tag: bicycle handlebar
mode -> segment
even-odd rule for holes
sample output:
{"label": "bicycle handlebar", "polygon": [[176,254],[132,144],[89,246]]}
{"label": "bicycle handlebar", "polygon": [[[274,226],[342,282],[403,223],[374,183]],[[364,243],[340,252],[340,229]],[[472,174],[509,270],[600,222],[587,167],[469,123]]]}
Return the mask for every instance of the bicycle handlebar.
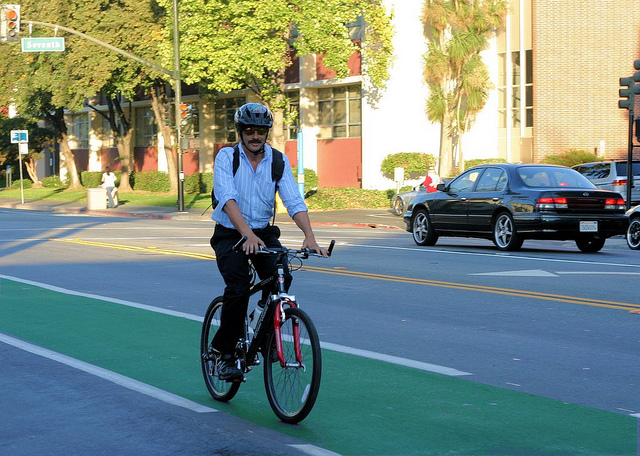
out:
{"label": "bicycle handlebar", "polygon": [[[322,257],[322,255],[308,248],[298,250],[294,249],[289,249],[284,247],[280,248],[269,248],[264,246],[260,246],[260,249],[256,253],[274,254],[285,253],[292,253],[296,255],[302,255],[302,258],[307,258],[311,255],[315,256]],[[247,236],[243,236],[233,247],[232,250],[235,252],[239,252],[241,247],[247,239]],[[335,240],[331,240],[330,244],[328,248],[328,256],[331,256],[333,249],[335,245]]]}

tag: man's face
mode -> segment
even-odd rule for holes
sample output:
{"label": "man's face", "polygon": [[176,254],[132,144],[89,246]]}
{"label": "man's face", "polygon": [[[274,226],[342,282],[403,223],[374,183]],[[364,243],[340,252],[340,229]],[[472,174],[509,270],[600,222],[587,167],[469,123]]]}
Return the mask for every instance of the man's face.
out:
{"label": "man's face", "polygon": [[268,129],[264,127],[250,126],[244,128],[242,132],[244,143],[249,150],[254,153],[260,151],[266,141]]}

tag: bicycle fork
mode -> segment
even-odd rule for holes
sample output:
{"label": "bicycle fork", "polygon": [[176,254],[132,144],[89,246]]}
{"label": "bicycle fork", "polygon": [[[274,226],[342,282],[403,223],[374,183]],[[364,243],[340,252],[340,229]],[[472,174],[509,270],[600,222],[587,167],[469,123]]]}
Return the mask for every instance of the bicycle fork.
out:
{"label": "bicycle fork", "polygon": [[306,371],[306,368],[302,362],[301,344],[299,330],[299,324],[297,318],[292,318],[291,320],[293,331],[293,338],[294,350],[296,359],[296,363],[287,363],[285,359],[282,334],[282,326],[285,319],[285,305],[293,308],[297,308],[297,303],[289,297],[283,297],[278,301],[274,317],[274,329],[277,357],[282,368],[301,368]]}

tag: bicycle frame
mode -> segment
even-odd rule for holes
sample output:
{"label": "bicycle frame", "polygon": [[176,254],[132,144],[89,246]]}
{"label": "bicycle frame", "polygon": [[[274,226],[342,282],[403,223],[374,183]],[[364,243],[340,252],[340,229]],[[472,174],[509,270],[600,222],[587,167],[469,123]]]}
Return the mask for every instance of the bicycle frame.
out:
{"label": "bicycle frame", "polygon": [[284,320],[284,310],[286,306],[297,308],[298,306],[294,296],[286,293],[285,288],[285,267],[288,263],[287,258],[287,251],[275,252],[265,250],[264,254],[274,254],[278,255],[276,263],[276,273],[254,285],[250,289],[250,296],[267,288],[276,279],[277,292],[270,295],[263,312],[262,320],[256,328],[252,339],[245,352],[245,365],[247,369],[255,364],[256,356],[270,328],[269,322],[273,323],[276,345],[276,350],[281,367],[303,367],[298,326],[296,322],[293,323],[294,333],[294,342],[297,364],[287,366],[284,357],[281,328]]}

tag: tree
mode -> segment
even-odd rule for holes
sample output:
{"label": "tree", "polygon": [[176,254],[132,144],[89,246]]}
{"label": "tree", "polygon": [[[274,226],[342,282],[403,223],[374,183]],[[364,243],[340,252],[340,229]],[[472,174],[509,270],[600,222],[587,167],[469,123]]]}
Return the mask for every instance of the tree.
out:
{"label": "tree", "polygon": [[27,155],[23,156],[23,164],[28,174],[35,186],[39,186],[40,182],[36,172],[37,161],[43,157],[41,151],[49,145],[54,140],[52,130],[39,127],[35,122],[31,122],[24,118],[17,117],[9,118],[0,114],[0,164],[3,168],[7,165],[17,168],[19,162],[18,153],[18,145],[10,142],[10,130],[27,130],[29,135],[29,150]]}
{"label": "tree", "polygon": [[[265,0],[248,1],[244,0],[181,0],[179,15],[181,72],[186,83],[198,83],[215,94],[248,88],[263,102],[271,107],[275,118],[272,139],[276,147],[283,147],[283,109],[288,104],[284,95],[285,69],[291,64],[293,55],[323,54],[325,64],[336,72],[338,77],[348,76],[348,60],[354,52],[362,52],[363,64],[370,82],[377,87],[383,87],[392,59],[391,20],[380,0]],[[353,23],[360,17],[364,17],[367,30],[363,42],[354,41],[350,36],[347,24]],[[166,67],[171,61],[171,40],[165,42]],[[170,12],[172,0],[158,0]],[[167,25],[165,33],[169,36],[171,27]]]}
{"label": "tree", "polygon": [[488,47],[488,39],[498,28],[502,27],[507,11],[507,2],[503,0],[425,0],[422,18],[425,36],[428,40],[428,49],[425,57],[424,78],[429,87],[429,96],[426,110],[429,121],[441,123],[439,174],[448,175],[454,167],[454,158],[457,154],[459,168],[464,170],[464,157],[461,145],[462,136],[472,125],[476,116],[485,105],[491,85],[488,70],[480,56],[480,52]]}

